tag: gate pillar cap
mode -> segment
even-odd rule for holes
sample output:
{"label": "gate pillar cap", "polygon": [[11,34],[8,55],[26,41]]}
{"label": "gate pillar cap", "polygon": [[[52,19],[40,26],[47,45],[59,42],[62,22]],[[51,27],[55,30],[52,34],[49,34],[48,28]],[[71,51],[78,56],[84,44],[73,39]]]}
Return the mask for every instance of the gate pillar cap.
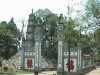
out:
{"label": "gate pillar cap", "polygon": [[81,41],[78,41],[77,45],[80,46],[82,45]]}

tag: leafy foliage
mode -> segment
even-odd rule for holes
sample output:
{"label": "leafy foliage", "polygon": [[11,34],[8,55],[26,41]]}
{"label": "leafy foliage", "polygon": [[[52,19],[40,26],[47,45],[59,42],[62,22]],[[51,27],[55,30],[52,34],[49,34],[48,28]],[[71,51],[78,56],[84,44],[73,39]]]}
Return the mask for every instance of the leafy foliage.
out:
{"label": "leafy foliage", "polygon": [[8,67],[6,65],[4,68],[5,73],[6,72],[8,71]]}
{"label": "leafy foliage", "polygon": [[88,29],[87,27],[88,31],[89,29],[92,30],[92,34],[90,31],[89,34],[92,38],[92,40],[93,44],[91,46],[94,51],[95,49],[95,52],[100,52],[99,49],[100,51],[99,45],[100,47],[100,42],[99,44],[100,38],[99,40],[100,36],[99,33],[100,35],[100,1],[98,0],[88,0],[86,6],[86,17],[85,15],[86,19],[85,19],[88,25]]}
{"label": "leafy foliage", "polygon": [[53,13],[48,9],[43,9],[45,10],[39,9],[40,10],[36,11],[36,14],[35,12],[38,21],[38,19],[41,19],[42,20],[43,30],[43,38],[42,49],[48,52],[48,57],[53,58],[51,57],[49,56],[54,56],[52,57],[57,58],[57,45],[56,34],[56,30],[57,24],[56,24],[58,17],[57,15]]}
{"label": "leafy foliage", "polygon": [[8,24],[4,21],[0,23],[0,56],[1,56],[6,59],[8,59],[17,52],[18,48],[18,42],[19,44],[18,40],[19,41],[17,36],[21,35],[20,34],[19,30],[17,29],[16,25],[12,19]]}
{"label": "leafy foliage", "polygon": [[[48,54],[49,52],[48,57],[51,58],[53,57],[49,57],[52,56],[54,57],[52,58],[58,59],[57,58],[57,29],[58,15],[55,14],[50,11],[51,10],[46,9],[42,10],[43,9],[40,9],[35,13],[37,17],[37,21],[39,19],[41,19],[43,26],[43,38],[42,49],[48,52]],[[63,34],[65,35],[61,38],[65,39],[63,40],[67,42],[68,45],[69,41],[69,36],[71,40],[70,43],[71,47],[75,47],[77,42],[80,38],[80,34],[83,30],[82,26],[78,26],[81,25],[75,20],[71,18],[70,18],[69,22],[68,19],[65,17],[64,16],[62,20],[61,18],[61,22],[63,22],[65,26],[65,29]],[[69,28],[70,26],[70,30]]]}
{"label": "leafy foliage", "polygon": [[85,11],[86,11],[85,19],[88,25],[88,28],[93,30],[100,27],[100,4],[99,0],[88,0],[86,6],[85,5],[86,9]]}
{"label": "leafy foliage", "polygon": [[95,57],[97,53],[97,56],[100,55],[100,42],[99,44],[100,38],[99,40],[100,36],[100,1],[98,0],[87,0],[85,7],[84,13],[85,11],[84,15],[81,16],[84,23],[85,25],[86,23],[85,28],[85,35],[82,36],[82,41],[85,41],[83,42],[84,44],[83,49],[84,47],[83,53],[95,55]]}
{"label": "leafy foliage", "polygon": [[[65,22],[65,27],[64,34],[65,36],[64,41],[66,41],[68,46],[69,43],[71,47],[75,47],[77,42],[79,41],[77,40],[80,40],[81,35],[80,37],[82,31],[84,30],[80,28],[78,22],[77,22],[73,19],[71,18]],[[70,42],[69,40],[70,38]]]}

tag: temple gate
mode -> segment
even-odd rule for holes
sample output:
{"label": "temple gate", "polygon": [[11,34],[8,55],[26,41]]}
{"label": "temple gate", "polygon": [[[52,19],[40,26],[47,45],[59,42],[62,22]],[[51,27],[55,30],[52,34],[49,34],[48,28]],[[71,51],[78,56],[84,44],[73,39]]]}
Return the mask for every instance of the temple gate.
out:
{"label": "temple gate", "polygon": [[[27,70],[34,71],[37,75],[41,70],[41,50],[42,34],[42,27],[40,23],[39,22],[37,23],[35,15],[33,14],[33,10],[32,12],[29,16],[28,24],[27,28],[26,37],[27,38],[23,37],[22,45],[23,55],[22,65],[22,69]],[[57,72],[59,75],[68,74],[68,66],[70,69],[70,72],[72,75],[77,74],[75,75],[82,74],[82,68],[84,65],[83,66],[84,59],[82,57],[82,43],[79,41],[78,40],[77,47],[73,48],[70,48],[70,68],[69,66],[69,52],[68,48],[65,48],[64,46],[63,39],[63,35],[64,25],[63,23],[59,21],[58,25],[57,26],[57,33],[58,49],[58,57],[57,68]],[[91,63],[92,60],[90,60],[90,65],[92,65],[92,61]],[[61,15],[60,16],[61,18]]]}

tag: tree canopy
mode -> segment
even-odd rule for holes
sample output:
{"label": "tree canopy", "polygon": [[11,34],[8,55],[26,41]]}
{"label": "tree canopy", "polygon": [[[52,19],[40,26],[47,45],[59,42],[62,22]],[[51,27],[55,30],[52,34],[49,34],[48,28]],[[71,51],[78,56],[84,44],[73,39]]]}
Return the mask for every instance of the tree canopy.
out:
{"label": "tree canopy", "polygon": [[13,17],[8,24],[6,21],[2,21],[0,24],[0,56],[1,56],[6,59],[8,59],[12,56],[18,51],[18,46],[19,42],[18,38],[19,40],[20,33],[16,26],[16,25],[13,20]]}
{"label": "tree canopy", "polygon": [[89,36],[93,39],[90,40],[94,43],[91,45],[91,48],[95,51],[93,52],[98,52],[99,54],[100,50],[100,47],[99,49],[100,43],[99,44],[100,38],[99,40],[100,36],[100,35],[97,34],[100,34],[100,1],[98,0],[88,0],[85,7],[85,11],[86,11],[84,19],[88,26],[87,25],[87,30],[89,33],[88,32]]}
{"label": "tree canopy", "polygon": [[36,20],[41,19],[43,28],[43,38],[42,49],[46,51],[48,51],[49,55],[48,53],[49,56],[53,55],[55,59],[56,57],[57,59],[57,45],[56,34],[56,30],[57,24],[56,24],[58,17],[59,16],[53,13],[48,9],[44,9],[43,11],[43,9],[39,9],[39,10],[35,12],[37,18],[38,19]]}

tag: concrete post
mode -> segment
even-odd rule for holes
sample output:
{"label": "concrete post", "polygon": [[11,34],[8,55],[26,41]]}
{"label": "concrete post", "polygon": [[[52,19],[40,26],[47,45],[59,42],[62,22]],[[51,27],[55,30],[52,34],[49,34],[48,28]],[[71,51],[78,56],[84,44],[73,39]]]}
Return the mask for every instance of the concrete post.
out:
{"label": "concrete post", "polygon": [[58,30],[57,28],[57,34],[58,46],[58,60],[57,73],[60,75],[62,75],[63,71],[63,25],[65,24],[58,24],[58,28],[57,26]]}
{"label": "concrete post", "polygon": [[21,69],[25,69],[25,68],[23,64],[24,64],[24,56],[25,52],[24,54],[25,50],[25,37],[22,37],[22,43],[21,48],[22,52],[21,61]]}
{"label": "concrete post", "polygon": [[90,65],[88,66],[91,66],[92,58],[90,58]]}
{"label": "concrete post", "polygon": [[83,66],[84,67],[85,67],[84,64],[84,57],[83,59],[83,64],[82,62]]}
{"label": "concrete post", "polygon": [[38,74],[41,70],[41,48],[42,36],[42,32],[41,25],[37,25],[35,29],[34,35],[35,45],[35,60],[34,71],[35,75],[39,75]]}
{"label": "concrete post", "polygon": [[82,62],[82,43],[80,41],[77,43],[78,49],[78,73],[82,73],[82,65],[83,67]]}

